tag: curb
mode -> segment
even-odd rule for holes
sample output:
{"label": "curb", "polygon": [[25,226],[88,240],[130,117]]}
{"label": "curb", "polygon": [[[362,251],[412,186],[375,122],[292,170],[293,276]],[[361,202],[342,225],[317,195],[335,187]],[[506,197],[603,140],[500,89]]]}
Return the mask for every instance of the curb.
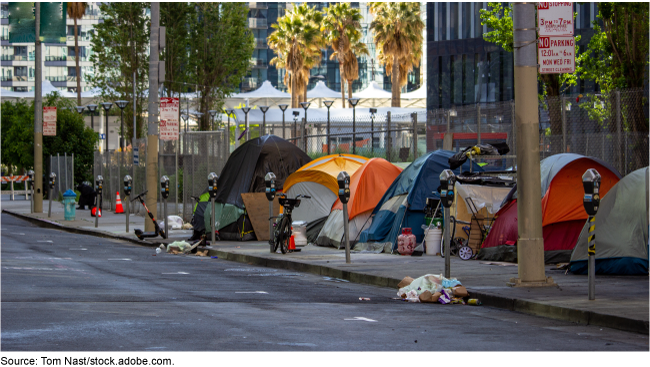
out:
{"label": "curb", "polygon": [[46,228],[57,229],[71,233],[89,235],[105,238],[118,239],[149,247],[157,247],[157,245],[149,242],[138,240],[139,239],[100,231],[69,227],[56,222],[45,219],[35,218],[24,214],[18,213],[5,209],[1,212],[23,219],[40,227]]}
{"label": "curb", "polygon": [[[499,308],[552,319],[571,322],[578,324],[599,326],[647,335],[649,331],[649,322],[611,315],[556,306],[519,299],[505,297],[471,290],[471,287],[467,287],[473,298],[479,298],[484,306]],[[309,264],[282,259],[274,259],[244,254],[233,253],[221,250],[211,249],[207,255],[216,256],[224,260],[259,266],[295,271],[342,279],[355,283],[371,285],[396,289],[401,279],[397,279],[343,270],[325,266]],[[3,209],[2,212],[24,219],[41,227],[59,229],[67,232],[123,240],[149,247],[157,247],[156,244],[128,237],[98,231],[68,227],[52,221],[36,218]]]}

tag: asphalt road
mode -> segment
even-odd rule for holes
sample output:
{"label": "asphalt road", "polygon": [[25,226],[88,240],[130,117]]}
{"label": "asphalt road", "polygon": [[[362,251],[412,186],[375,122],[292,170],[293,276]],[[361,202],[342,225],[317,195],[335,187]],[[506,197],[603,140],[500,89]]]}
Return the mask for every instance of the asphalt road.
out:
{"label": "asphalt road", "polygon": [[[314,275],[258,267],[203,257],[162,254],[156,255],[155,249],[112,240],[41,228],[2,213],[1,222],[1,307],[1,351],[392,351],[591,351],[648,350],[648,336],[604,328],[577,325],[488,307],[410,303],[396,300],[396,289],[360,285]],[[368,297],[371,301],[360,301],[358,297]]]}

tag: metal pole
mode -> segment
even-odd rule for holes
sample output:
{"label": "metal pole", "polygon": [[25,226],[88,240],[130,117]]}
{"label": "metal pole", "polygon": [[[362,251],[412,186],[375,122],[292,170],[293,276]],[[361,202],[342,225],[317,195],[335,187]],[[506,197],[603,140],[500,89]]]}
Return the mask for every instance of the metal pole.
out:
{"label": "metal pole", "polygon": [[617,152],[617,160],[619,172],[623,173],[622,156],[621,152],[622,146],[622,126],[621,122],[620,103],[620,90],[616,90],[616,107],[615,111],[616,115],[617,133],[617,137],[618,145],[616,150]]}
{"label": "metal pole", "polygon": [[265,135],[265,113],[263,113],[263,122],[260,127],[260,137]]}
{"label": "metal pole", "polygon": [[169,234],[168,230],[169,226],[168,227],[167,202],[167,198],[163,198],[163,202],[164,218],[164,227],[165,235],[168,239],[169,238]]}
{"label": "metal pole", "polygon": [[[28,192],[27,188],[29,187],[29,192],[31,209],[31,211],[32,215],[35,211],[34,194],[34,189],[33,191],[34,184],[32,180],[28,180],[30,181],[25,181],[25,184],[26,192]],[[26,183],[29,183],[29,185],[28,184]]]}
{"label": "metal pole", "polygon": [[477,144],[481,144],[481,112],[480,103],[477,103]]}
{"label": "metal pole", "polygon": [[567,133],[566,128],[567,130],[566,123],[566,99],[563,95],[561,98],[562,129],[562,133],[563,145],[562,152],[566,153],[567,152],[566,147],[567,149]]}
{"label": "metal pole", "polygon": [[328,107],[327,110],[327,139],[326,137],[327,145],[327,153],[329,156],[330,152],[330,144],[331,146],[330,137],[330,132],[331,134],[330,125],[330,107]]}
{"label": "metal pole", "polygon": [[[147,195],[147,205],[155,219],[157,215],[157,195],[153,194],[159,191],[157,187],[158,181],[158,143],[159,139],[158,122],[159,105],[158,90],[159,45],[159,31],[160,9],[160,3],[155,2],[151,3],[150,42],[149,73],[148,121],[147,138],[146,171],[146,186],[151,195]],[[154,226],[152,221],[145,221],[145,231],[155,231]]]}
{"label": "metal pole", "polygon": [[134,142],[137,137],[136,130],[136,73],[134,70],[133,75],[133,138]]}
{"label": "metal pole", "polygon": [[96,193],[96,197],[95,216],[95,228],[98,228],[98,219],[101,208],[101,197],[99,193]]}
{"label": "metal pole", "polygon": [[353,133],[352,146],[352,150],[353,154],[356,154],[356,115],[355,110],[356,112],[356,106],[353,106]]}
{"label": "metal pole", "polygon": [[40,12],[41,6],[37,1],[35,4],[35,92],[34,111],[35,115],[34,124],[34,180],[35,188],[32,193],[33,212],[38,213],[43,213],[43,196],[42,192],[43,184],[43,131],[42,114],[43,110],[42,105],[42,51],[40,37],[40,22],[41,16]]}
{"label": "metal pole", "polygon": [[417,113],[412,113],[413,127],[413,134],[414,154],[414,162],[418,157],[418,141],[417,120]]}
{"label": "metal pole", "polygon": [[539,142],[539,128],[537,78],[536,21],[536,7],[534,3],[513,3],[514,54],[515,110],[517,125],[517,146],[522,149],[517,155],[518,209],[518,239],[517,243],[518,271],[518,278],[511,279],[511,286],[532,286],[555,285],[551,277],[546,278],[544,264],[544,246],[542,229],[541,188]]}
{"label": "metal pole", "polygon": [[65,178],[65,182],[64,189],[66,189],[66,191],[69,187],[67,177],[68,179],[67,161],[67,152],[64,152],[64,156]]}
{"label": "metal pole", "polygon": [[246,112],[245,115],[245,127],[246,141],[249,141],[250,137],[249,124],[248,112]]}
{"label": "metal pole", "polygon": [[387,161],[391,162],[391,113],[389,110],[387,113],[387,133],[386,157]]}
{"label": "metal pole", "polygon": [[371,149],[371,153],[374,154],[374,114],[375,113],[371,114],[371,143],[370,141]]}
{"label": "metal pole", "polygon": [[[61,175],[60,174],[61,172],[60,165],[60,156],[58,152],[57,154],[57,174]],[[61,190],[60,185],[61,180],[58,180],[58,185],[59,193]]]}
{"label": "metal pole", "polygon": [[588,238],[588,290],[589,300],[595,300],[595,216],[589,216],[588,223],[589,223]]}
{"label": "metal pole", "polygon": [[302,121],[301,132],[303,143],[303,148],[304,152],[307,152],[307,143],[306,124],[306,120],[304,117]]}
{"label": "metal pole", "polygon": [[71,179],[72,177],[72,188],[73,190],[75,186],[73,185],[75,184],[74,177],[74,153],[72,153],[72,164],[71,168],[72,172]]}
{"label": "metal pole", "polygon": [[286,139],[285,126],[285,111],[283,111],[282,120],[282,135],[283,139]]}
{"label": "metal pole", "polygon": [[51,217],[52,198],[52,193],[54,190],[54,188],[50,188],[49,191],[49,201],[48,214],[48,218]]}
{"label": "metal pole", "polygon": [[176,212],[180,217],[180,213],[178,201],[178,191],[179,187],[178,180],[178,162],[179,140],[177,140],[175,144],[175,192],[174,190],[175,196],[175,201]]}
{"label": "metal pole", "polygon": [[269,201],[269,238],[270,250],[272,254],[274,245],[273,244],[274,235],[273,230],[273,220],[271,219],[273,216],[273,200]]}
{"label": "metal pole", "polygon": [[11,201],[13,201],[15,200],[14,183],[13,176],[11,176],[10,179],[11,197]]}
{"label": "metal pole", "polygon": [[450,208],[443,208],[444,214],[444,223],[445,227],[443,233],[444,250],[445,264],[445,277],[450,279],[450,260],[451,256],[450,251],[450,233],[451,229],[450,218]]}
{"label": "metal pole", "polygon": [[129,195],[125,195],[126,217],[126,233],[130,232],[129,231],[129,219],[130,215],[129,206],[129,200],[130,196]]}
{"label": "metal pole", "polygon": [[344,205],[343,203],[344,225],[344,233],[345,243],[346,259],[346,263],[351,263],[350,254],[349,230],[349,222],[347,204],[346,202]]}
{"label": "metal pole", "polygon": [[212,246],[216,243],[215,232],[215,199],[213,196],[211,199],[211,241],[210,245]]}

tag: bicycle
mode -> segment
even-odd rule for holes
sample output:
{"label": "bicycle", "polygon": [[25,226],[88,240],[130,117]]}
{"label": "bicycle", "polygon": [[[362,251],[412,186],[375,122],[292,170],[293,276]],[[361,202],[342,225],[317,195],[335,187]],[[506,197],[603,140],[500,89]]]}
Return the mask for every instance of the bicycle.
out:
{"label": "bicycle", "polygon": [[299,207],[301,202],[300,198],[311,199],[310,196],[300,194],[293,199],[289,198],[284,194],[279,194],[279,204],[285,209],[282,215],[270,217],[269,220],[276,219],[276,222],[272,224],[275,229],[273,235],[269,241],[272,248],[272,253],[276,253],[279,246],[282,254],[289,252],[289,244],[291,239],[292,225],[292,218],[291,214],[293,209]]}

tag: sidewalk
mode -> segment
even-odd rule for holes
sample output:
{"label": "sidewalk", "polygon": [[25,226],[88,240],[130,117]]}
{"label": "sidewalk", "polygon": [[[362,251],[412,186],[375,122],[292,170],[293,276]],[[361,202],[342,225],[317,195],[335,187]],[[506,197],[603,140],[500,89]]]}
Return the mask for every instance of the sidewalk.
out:
{"label": "sidewalk", "polygon": [[[472,298],[479,298],[484,305],[583,324],[589,324],[640,333],[648,335],[649,307],[649,276],[596,276],[596,300],[589,301],[587,277],[556,270],[556,266],[546,266],[546,275],[552,277],[558,286],[539,288],[515,288],[505,285],[512,278],[518,276],[517,264],[491,265],[475,260],[463,261],[454,256],[451,260],[451,276],[457,278],[466,286]],[[304,247],[301,252],[286,254],[271,254],[267,242],[236,242],[224,241],[209,247],[211,256],[242,263],[311,273],[361,283],[394,288],[405,275],[415,278],[428,273],[444,274],[444,259],[437,256],[407,257],[385,254],[351,253],[352,264],[345,264],[345,251],[315,246]],[[53,203],[52,216],[48,221],[47,212],[40,214],[29,214],[29,201],[1,201],[3,211],[49,226],[80,233],[114,237],[150,246],[156,246],[160,243],[190,238],[192,231],[170,231],[170,239],[164,240],[159,238],[146,242],[137,240],[133,233],[133,228],[144,228],[144,217],[130,216],[130,234],[125,233],[125,214],[106,213],[99,220],[99,228],[94,228],[94,220],[88,211],[77,211],[77,221],[63,222],[63,205]],[[426,305],[429,307],[459,307],[455,306]]]}

